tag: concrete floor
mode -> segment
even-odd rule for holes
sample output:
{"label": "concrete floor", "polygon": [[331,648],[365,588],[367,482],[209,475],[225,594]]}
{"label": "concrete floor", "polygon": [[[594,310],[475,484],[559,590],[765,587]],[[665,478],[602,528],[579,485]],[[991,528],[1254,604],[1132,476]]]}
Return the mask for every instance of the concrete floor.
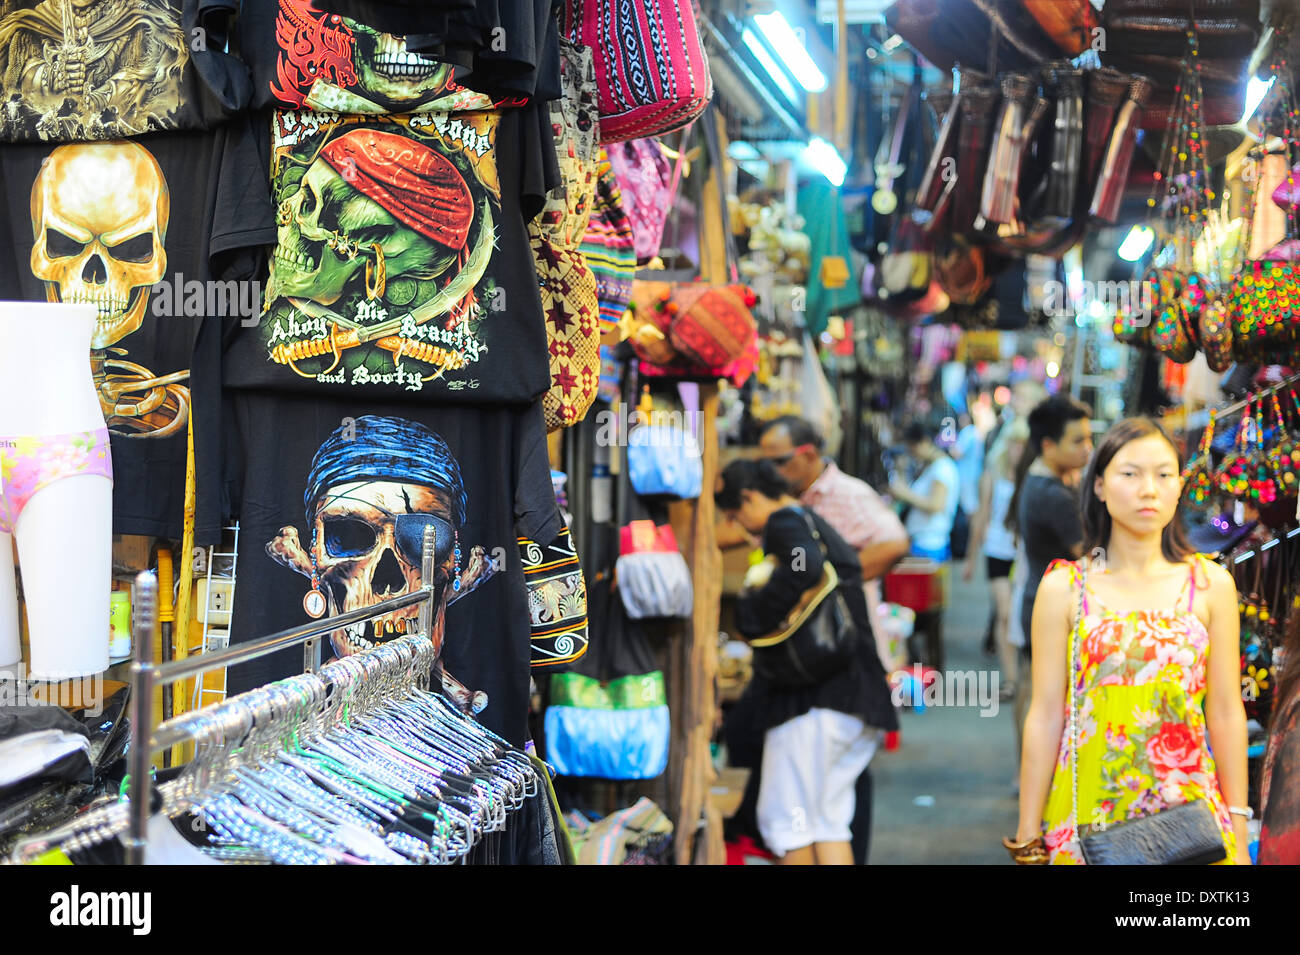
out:
{"label": "concrete floor", "polygon": [[[1000,839],[1015,832],[1018,808],[1010,786],[1016,769],[1011,703],[1000,704],[993,716],[982,716],[979,704],[962,706],[928,706],[923,712],[903,711],[900,748],[892,752],[882,751],[871,762],[874,782],[873,827],[869,864],[1011,864]],[[949,601],[944,624],[945,670],[996,671],[999,663],[981,649],[992,601],[981,569],[970,583],[962,582],[958,566],[950,577]]]}

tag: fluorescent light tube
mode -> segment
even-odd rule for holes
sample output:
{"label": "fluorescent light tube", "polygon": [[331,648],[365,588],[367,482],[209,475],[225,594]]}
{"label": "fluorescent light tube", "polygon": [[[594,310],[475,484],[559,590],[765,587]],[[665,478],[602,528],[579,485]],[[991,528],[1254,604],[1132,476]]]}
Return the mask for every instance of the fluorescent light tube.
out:
{"label": "fluorescent light tube", "polygon": [[742,31],[742,40],[754,55],[791,104],[795,106],[798,102],[798,95],[793,85],[789,80],[786,73],[773,58],[758,36],[748,28]]}
{"label": "fluorescent light tube", "polygon": [[820,137],[814,137],[809,143],[804,152],[804,157],[806,161],[824,175],[833,186],[838,187],[842,185],[847,171],[846,164],[834,146]]}
{"label": "fluorescent light tube", "polygon": [[829,80],[813,60],[801,38],[794,30],[780,11],[752,17],[755,23],[797,81],[809,92],[820,92],[826,89]]}
{"label": "fluorescent light tube", "polygon": [[1154,242],[1155,235],[1152,229],[1144,225],[1134,225],[1118,248],[1118,256],[1128,262],[1135,262],[1141,259],[1151,247]]}

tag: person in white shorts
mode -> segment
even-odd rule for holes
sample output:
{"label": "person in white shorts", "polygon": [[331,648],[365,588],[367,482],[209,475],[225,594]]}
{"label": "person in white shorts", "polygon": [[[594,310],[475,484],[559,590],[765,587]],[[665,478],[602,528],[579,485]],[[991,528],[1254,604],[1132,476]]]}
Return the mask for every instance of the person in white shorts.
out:
{"label": "person in white shorts", "polygon": [[721,473],[722,486],[715,496],[719,509],[753,535],[761,535],[766,560],[751,571],[735,608],[739,633],[750,640],[780,630],[786,617],[822,580],[824,563],[829,560],[839,579],[838,595],[844,598],[858,634],[859,646],[841,669],[813,686],[790,687],[773,668],[767,649],[755,648],[755,676],[747,692],[765,736],[757,808],[758,828],[768,848],[786,864],[854,864],[849,835],[855,807],[855,782],[867,766],[884,732],[899,727],[884,671],[871,637],[857,554],[821,517],[800,505],[771,461],[736,460]]}

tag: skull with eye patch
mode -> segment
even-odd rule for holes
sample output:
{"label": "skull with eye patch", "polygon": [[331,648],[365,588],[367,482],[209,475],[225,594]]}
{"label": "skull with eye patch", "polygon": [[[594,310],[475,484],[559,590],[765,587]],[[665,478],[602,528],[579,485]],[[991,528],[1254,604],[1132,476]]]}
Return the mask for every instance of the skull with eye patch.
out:
{"label": "skull with eye patch", "polygon": [[31,192],[31,212],[34,240],[30,261],[33,274],[45,282],[49,301],[94,304],[99,314],[90,346],[104,349],[141,328],[151,287],[164,277],[167,261],[165,243],[170,207],[168,185],[154,156],[133,141],[60,145],[44,160]]}
{"label": "skull with eye patch", "polygon": [[[426,528],[433,528],[435,536],[432,642],[440,651],[444,640],[446,607],[483,584],[497,570],[481,545],[462,550],[458,536],[466,518],[467,498],[456,459],[442,438],[414,421],[365,415],[335,430],[316,452],[304,497],[310,540],[304,546],[295,527],[287,526],[266,546],[269,557],[309,578],[323,596],[330,616],[368,607],[419,589],[423,542]],[[420,611],[418,604],[334,631],[330,637],[337,655],[346,657],[415,630]],[[485,695],[480,701],[452,681],[452,696],[475,712],[487,703]]]}

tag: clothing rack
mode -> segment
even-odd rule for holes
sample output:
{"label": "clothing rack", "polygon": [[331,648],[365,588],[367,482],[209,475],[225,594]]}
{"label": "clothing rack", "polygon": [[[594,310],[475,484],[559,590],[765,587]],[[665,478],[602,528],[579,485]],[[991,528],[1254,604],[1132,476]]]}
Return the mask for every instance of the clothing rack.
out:
{"label": "clothing rack", "polygon": [[134,659],[131,669],[130,719],[135,738],[128,755],[127,812],[130,820],[123,841],[127,865],[142,865],[153,794],[150,758],[154,753],[194,739],[208,719],[207,710],[193,711],[163,722],[150,733],[153,722],[153,690],[158,686],[200,676],[207,670],[233,666],[302,644],[304,651],[304,672],[316,673],[317,646],[321,637],[342,627],[414,605],[420,605],[417,634],[432,637],[436,531],[431,525],[424,530],[420,588],[412,593],[390,598],[377,604],[276,633],[219,652],[158,664],[152,660],[152,634],[157,614],[157,582],[154,573],[144,572],[137,577],[137,612],[134,627]]}

